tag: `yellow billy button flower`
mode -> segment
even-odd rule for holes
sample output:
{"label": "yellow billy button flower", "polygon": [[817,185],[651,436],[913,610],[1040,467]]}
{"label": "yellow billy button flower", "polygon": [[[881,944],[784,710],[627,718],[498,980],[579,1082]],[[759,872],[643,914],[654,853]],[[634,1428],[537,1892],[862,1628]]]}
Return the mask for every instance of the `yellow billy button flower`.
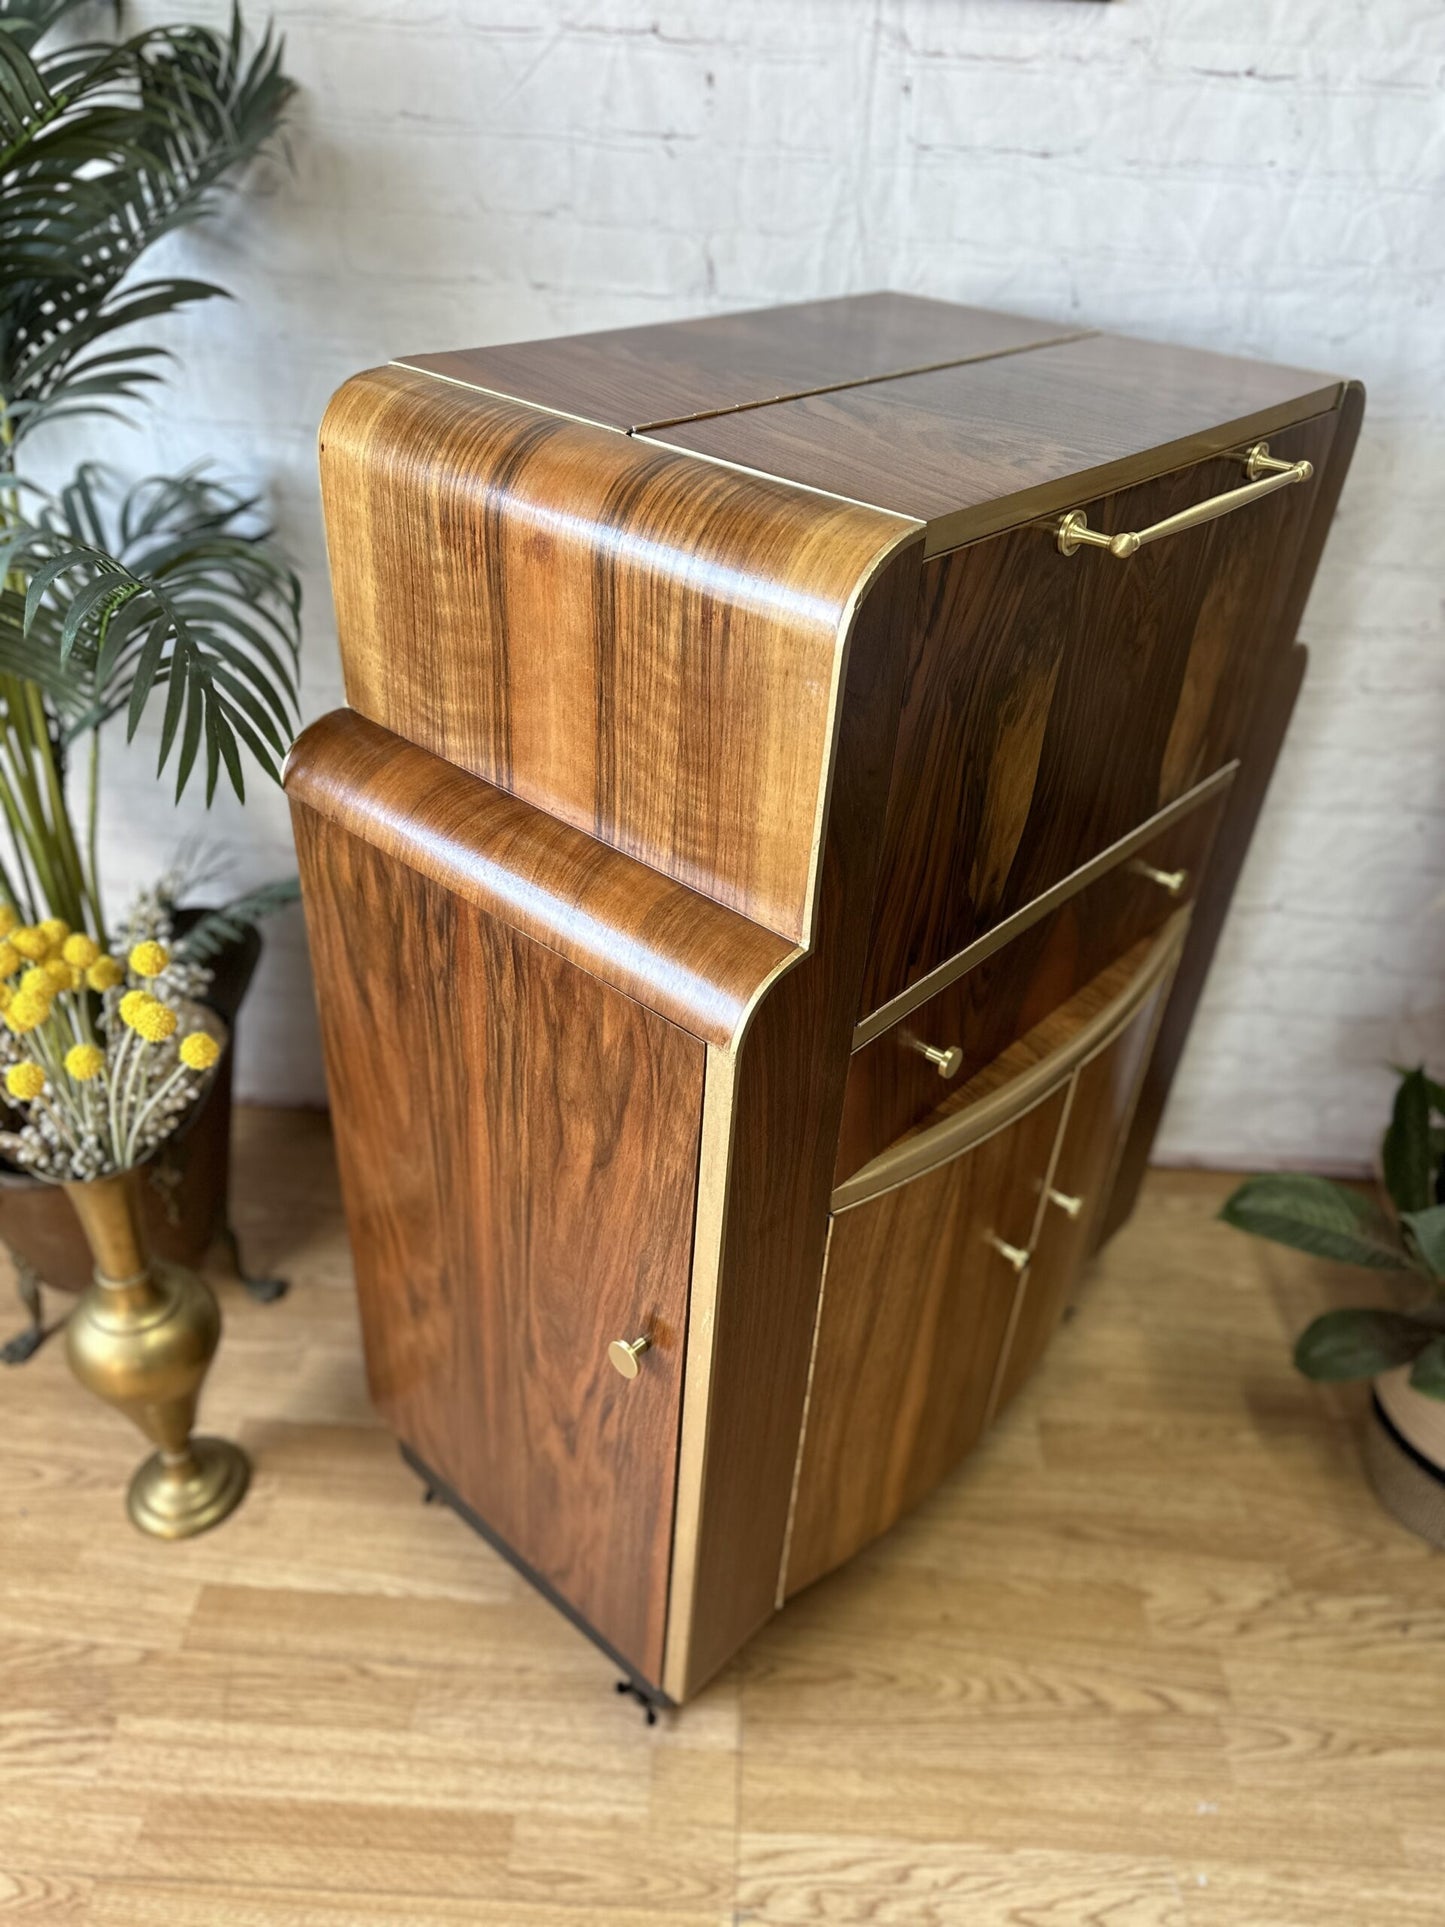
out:
{"label": "yellow billy button flower", "polygon": [[9,940],[0,940],[0,978],[9,978],[20,968],[23,960],[19,952]]}
{"label": "yellow billy button flower", "polygon": [[67,964],[84,970],[96,963],[101,954],[99,946],[86,934],[78,932],[66,938],[61,947],[61,956]]}
{"label": "yellow billy button flower", "polygon": [[71,1078],[81,1083],[90,1081],[99,1075],[105,1067],[105,1053],[93,1043],[80,1043],[75,1045],[65,1054],[64,1067]]}
{"label": "yellow billy button flower", "polygon": [[0,1014],[8,1009],[16,993],[15,989],[7,983],[0,983]]}
{"label": "yellow billy button flower", "polygon": [[53,990],[67,990],[73,988],[72,967],[64,961],[62,957],[57,956],[49,960],[41,967]]}
{"label": "yellow billy button flower", "polygon": [[0,938],[7,938],[20,924],[20,919],[14,907],[8,903],[0,903]]}
{"label": "yellow billy button flower", "polygon": [[170,960],[169,953],[164,945],[154,940],[147,940],[136,944],[130,951],[128,960],[131,970],[143,978],[152,978],[160,975],[166,968]]}
{"label": "yellow billy button flower", "polygon": [[54,988],[51,979],[45,966],[37,965],[26,970],[21,977],[18,988],[20,992],[49,998]]}
{"label": "yellow billy button flower", "polygon": [[135,989],[127,992],[120,1000],[118,1010],[123,1022],[133,1029],[138,1029],[137,1019],[141,1011],[156,1001],[151,992]]}
{"label": "yellow billy button flower", "polygon": [[167,1006],[155,999],[150,999],[137,1013],[133,1021],[133,1028],[146,1042],[159,1044],[174,1035],[178,1021],[176,1013]]}
{"label": "yellow billy button flower", "polygon": [[3,1021],[14,1034],[23,1034],[36,1028],[47,1020],[50,1013],[50,997],[22,990],[15,994],[3,1013]]}
{"label": "yellow billy button flower", "polygon": [[179,1055],[183,1063],[191,1069],[200,1072],[210,1069],[217,1061],[220,1055],[220,1046],[214,1037],[203,1031],[194,1031],[183,1038],[179,1047]]}
{"label": "yellow billy button flower", "polygon": [[101,992],[114,988],[124,980],[124,970],[118,960],[108,955],[102,955],[85,970],[85,979],[91,989]]}
{"label": "yellow billy button flower", "polygon": [[41,930],[23,925],[10,933],[9,941],[23,959],[37,963],[46,956],[51,945]]}
{"label": "yellow billy button flower", "polygon": [[39,932],[43,937],[48,947],[60,947],[70,935],[70,926],[61,918],[48,918],[38,925]]}
{"label": "yellow billy button flower", "polygon": [[45,1072],[39,1064],[29,1060],[22,1060],[8,1067],[5,1078],[6,1088],[10,1096],[22,1101],[32,1101],[40,1096],[45,1086]]}

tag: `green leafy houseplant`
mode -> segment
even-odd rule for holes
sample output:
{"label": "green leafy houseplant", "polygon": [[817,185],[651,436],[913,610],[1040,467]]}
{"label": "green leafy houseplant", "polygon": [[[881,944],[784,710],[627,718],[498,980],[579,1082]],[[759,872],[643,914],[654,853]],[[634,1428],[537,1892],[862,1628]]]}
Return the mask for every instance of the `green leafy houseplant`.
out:
{"label": "green leafy houseplant", "polygon": [[1251,1178],[1227,1199],[1220,1216],[1238,1228],[1313,1255],[1399,1276],[1408,1302],[1395,1309],[1345,1309],[1325,1313],[1310,1324],[1297,1341],[1294,1363],[1309,1378],[1336,1381],[1369,1378],[1408,1364],[1411,1388],[1445,1402],[1445,1088],[1419,1068],[1403,1074],[1382,1148],[1383,1175],[1390,1211],[1358,1192],[1321,1177],[1287,1174]]}
{"label": "green leafy houseplant", "polygon": [[[208,282],[171,277],[136,278],[137,262],[161,238],[213,212],[222,182],[276,136],[292,89],[271,31],[249,52],[238,10],[224,35],[195,25],[164,26],[105,41],[50,36],[79,0],[0,0],[0,759],[0,802],[10,843],[0,891],[32,923],[49,915],[107,942],[96,846],[101,730],[121,715],[131,738],[152,701],[162,704],[158,772],[173,758],[177,797],[202,767],[208,804],[221,777],[243,798],[246,755],[274,779],[295,724],[300,588],[249,497],[196,470],[120,487],[89,462],[53,494],[27,483],[19,467],[32,437],[51,422],[118,413],[156,383],[166,350],[136,338],[135,328],[224,292]],[[73,817],[69,777],[84,751],[84,830]]]}

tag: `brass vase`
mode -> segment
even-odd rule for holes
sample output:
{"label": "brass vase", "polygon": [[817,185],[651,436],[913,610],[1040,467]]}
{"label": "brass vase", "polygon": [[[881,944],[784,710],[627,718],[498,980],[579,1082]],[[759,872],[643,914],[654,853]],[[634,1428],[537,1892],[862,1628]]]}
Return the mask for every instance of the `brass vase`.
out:
{"label": "brass vase", "polygon": [[136,1471],[130,1483],[126,1510],[139,1529],[167,1540],[191,1537],[219,1523],[241,1502],[250,1477],[249,1461],[240,1447],[224,1439],[192,1437],[199,1391],[219,1341],[221,1319],[214,1293],[194,1272],[149,1257],[142,1227],[136,1170],[63,1186],[80,1220],[96,1264],[93,1282],[80,1297],[66,1325],[68,1361],[81,1384],[128,1416],[158,1448]]}

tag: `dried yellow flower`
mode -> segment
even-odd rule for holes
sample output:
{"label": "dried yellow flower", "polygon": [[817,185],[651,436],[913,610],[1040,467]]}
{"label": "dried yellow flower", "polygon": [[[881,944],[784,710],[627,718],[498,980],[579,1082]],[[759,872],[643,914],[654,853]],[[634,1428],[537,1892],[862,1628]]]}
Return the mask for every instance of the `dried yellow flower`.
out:
{"label": "dried yellow flower", "polygon": [[175,1012],[158,1000],[149,999],[145,1005],[137,1011],[132,1021],[132,1027],[147,1042],[160,1044],[172,1036],[176,1029],[178,1020]]}
{"label": "dried yellow flower", "polygon": [[11,1097],[28,1102],[39,1097],[45,1086],[46,1079],[44,1070],[39,1064],[29,1060],[22,1060],[8,1067],[5,1077],[6,1088]]}
{"label": "dried yellow flower", "polygon": [[34,962],[42,960],[48,954],[50,943],[41,930],[23,925],[10,933],[9,940],[22,958]]}
{"label": "dried yellow flower", "polygon": [[92,989],[101,992],[114,988],[124,980],[124,970],[118,960],[108,955],[101,955],[85,972],[86,981]]}
{"label": "dried yellow flower", "polygon": [[0,978],[8,978],[19,969],[23,960],[20,954],[8,940],[2,940],[0,944]]}
{"label": "dried yellow flower", "polygon": [[41,922],[37,927],[48,947],[58,947],[63,944],[70,934],[70,926],[62,919],[52,917]]}
{"label": "dried yellow flower", "polygon": [[0,983],[0,1014],[8,1008],[16,993],[14,989],[7,983]]}
{"label": "dried yellow flower", "polygon": [[138,975],[145,978],[152,978],[161,974],[170,962],[169,953],[164,945],[154,940],[147,940],[136,944],[130,951],[128,960],[130,968]]}
{"label": "dried yellow flower", "polygon": [[100,949],[93,939],[81,932],[76,932],[65,939],[61,947],[61,955],[66,963],[84,970],[95,963],[101,955]]}
{"label": "dried yellow flower", "polygon": [[88,1082],[100,1074],[105,1067],[105,1053],[93,1043],[81,1043],[74,1045],[65,1055],[64,1066],[69,1076],[79,1082]]}
{"label": "dried yellow flower", "polygon": [[36,1028],[47,1020],[50,1013],[50,997],[22,990],[14,995],[3,1013],[3,1021],[14,1034],[23,1034]]}
{"label": "dried yellow flower", "polygon": [[220,1055],[220,1046],[214,1037],[203,1031],[195,1031],[184,1037],[179,1047],[179,1057],[188,1067],[199,1072],[207,1070],[216,1063]]}
{"label": "dried yellow flower", "polygon": [[20,924],[20,918],[14,907],[8,903],[0,903],[0,938],[7,938]]}
{"label": "dried yellow flower", "polygon": [[22,992],[50,998],[53,991],[53,986],[46,967],[42,965],[35,965],[25,971],[20,979],[18,988]]}
{"label": "dried yellow flower", "polygon": [[41,968],[53,990],[68,990],[73,988],[72,967],[64,961],[62,957],[57,956],[47,961]]}

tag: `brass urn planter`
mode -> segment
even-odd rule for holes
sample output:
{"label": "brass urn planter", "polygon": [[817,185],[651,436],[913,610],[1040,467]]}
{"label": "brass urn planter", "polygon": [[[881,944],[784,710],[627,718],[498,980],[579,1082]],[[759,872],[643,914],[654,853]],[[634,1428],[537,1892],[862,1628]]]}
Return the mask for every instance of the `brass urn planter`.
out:
{"label": "brass urn planter", "polygon": [[249,1483],[250,1463],[240,1447],[226,1440],[193,1436],[199,1393],[219,1341],[222,1318],[213,1292],[195,1272],[149,1256],[142,1226],[138,1169],[62,1186],[80,1221],[96,1263],[93,1282],[81,1295],[66,1325],[66,1355],[80,1384],[130,1418],[157,1448],[132,1475],[127,1496],[128,1515],[141,1530],[164,1539],[189,1538],[223,1521],[241,1501]]}

